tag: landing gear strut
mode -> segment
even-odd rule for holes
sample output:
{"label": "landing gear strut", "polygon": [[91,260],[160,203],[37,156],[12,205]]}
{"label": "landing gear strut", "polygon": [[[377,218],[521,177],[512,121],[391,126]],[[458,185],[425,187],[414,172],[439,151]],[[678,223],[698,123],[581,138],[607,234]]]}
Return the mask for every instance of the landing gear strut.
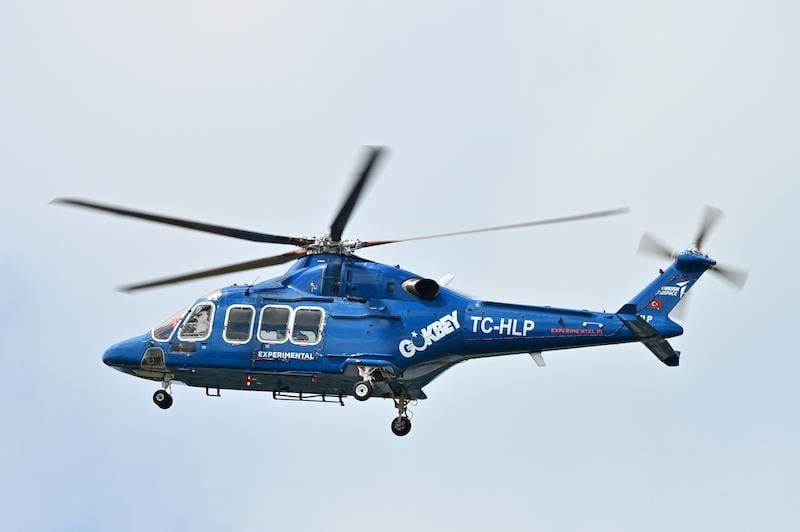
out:
{"label": "landing gear strut", "polygon": [[405,436],[411,431],[411,421],[408,416],[407,407],[410,400],[404,393],[393,398],[395,406],[398,411],[398,416],[391,422],[391,429],[394,434],[398,436]]}
{"label": "landing gear strut", "polygon": [[153,401],[159,408],[163,409],[167,409],[171,407],[173,403],[173,398],[169,392],[171,387],[169,382],[165,381],[162,385],[162,389],[156,391],[153,395]]}

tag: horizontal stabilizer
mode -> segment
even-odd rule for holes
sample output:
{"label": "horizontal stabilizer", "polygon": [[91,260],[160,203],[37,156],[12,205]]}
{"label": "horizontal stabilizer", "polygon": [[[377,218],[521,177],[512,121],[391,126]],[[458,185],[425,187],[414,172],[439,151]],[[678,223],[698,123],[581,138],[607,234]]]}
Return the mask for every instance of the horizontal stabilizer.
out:
{"label": "horizontal stabilizer", "polygon": [[636,320],[623,320],[623,322],[643,344],[667,366],[678,366],[679,362],[680,352],[674,350],[665,338],[655,329],[642,318],[637,316]]}

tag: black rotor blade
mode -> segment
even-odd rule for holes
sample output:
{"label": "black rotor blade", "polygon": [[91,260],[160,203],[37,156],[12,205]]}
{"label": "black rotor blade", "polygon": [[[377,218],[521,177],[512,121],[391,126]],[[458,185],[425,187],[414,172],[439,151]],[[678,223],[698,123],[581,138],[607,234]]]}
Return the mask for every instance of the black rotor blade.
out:
{"label": "black rotor blade", "polygon": [[720,275],[722,278],[741,290],[744,286],[747,280],[749,274],[745,271],[739,270],[723,265],[718,264],[713,267],[712,271]]}
{"label": "black rotor blade", "polygon": [[548,219],[507,225],[483,228],[431,235],[393,240],[373,240],[362,242],[360,247],[370,247],[387,244],[412,241],[447,237],[519,228],[568,222],[604,217],[622,214],[630,212],[630,208],[620,208],[611,210],[601,211],[584,214]]}
{"label": "black rotor blade", "polygon": [[705,206],[705,208],[702,221],[695,239],[695,247],[698,251],[702,249],[702,245],[706,237],[718,222],[723,215],[723,212],[719,209],[709,206]]}
{"label": "black rotor blade", "polygon": [[377,163],[384,151],[383,147],[369,147],[369,150],[364,159],[361,171],[357,174],[349,194],[332,223],[330,229],[330,236],[332,241],[339,242],[341,239],[343,231],[365,186],[369,179]]}
{"label": "black rotor blade", "polygon": [[678,254],[650,233],[644,233],[639,245],[638,252],[644,254],[648,254],[667,259],[672,259]]}
{"label": "black rotor blade", "polygon": [[64,198],[58,198],[51,201],[51,203],[71,205],[154,222],[240,239],[257,242],[296,245],[300,246],[314,242],[305,238],[281,236],[220,226],[144,212],[137,211],[78,199]]}
{"label": "black rotor blade", "polygon": [[305,249],[298,249],[279,255],[264,258],[196,272],[122,287],[118,289],[123,292],[130,292],[142,289],[174,284],[192,280],[205,278],[223,274],[243,271],[277,265],[292,261],[306,255]]}

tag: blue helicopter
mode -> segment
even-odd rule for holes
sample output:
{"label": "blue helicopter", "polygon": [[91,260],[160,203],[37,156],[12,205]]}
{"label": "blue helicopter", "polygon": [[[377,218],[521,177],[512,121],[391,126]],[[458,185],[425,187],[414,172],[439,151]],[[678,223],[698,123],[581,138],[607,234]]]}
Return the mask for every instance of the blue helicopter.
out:
{"label": "blue helicopter", "polygon": [[378,245],[591,219],[626,213],[629,209],[617,209],[523,223],[396,240],[348,240],[341,238],[346,225],[384,150],[370,147],[350,191],[325,236],[313,238],[283,236],[225,227],[126,209],[78,199],[55,199],[59,203],[256,242],[295,245],[294,250],[278,255],[124,287],[127,292],[292,262],[291,268],[281,276],[257,284],[229,286],[206,295],[151,330],[109,347],[103,355],[104,363],[122,372],[162,383],[152,399],[162,410],[172,406],[172,381],[203,388],[208,396],[219,396],[222,389],[270,391],[275,399],[342,403],[346,395],[362,402],[372,397],[391,398],[398,413],[391,423],[392,433],[404,437],[411,429],[409,402],[427,398],[422,388],[454,365],[475,358],[528,353],[539,367],[545,364],[542,354],[546,351],[641,341],[664,365],[678,366],[680,354],[666,340],[684,332],[669,316],[704,272],[714,271],[741,288],[746,280],[746,273],[722,266],[702,251],[703,241],[722,213],[708,207],[692,248],[678,253],[646,234],[639,249],[672,260],[671,265],[616,313],[533,306],[477,300],[447,288],[451,275],[438,281],[357,256],[356,251]]}

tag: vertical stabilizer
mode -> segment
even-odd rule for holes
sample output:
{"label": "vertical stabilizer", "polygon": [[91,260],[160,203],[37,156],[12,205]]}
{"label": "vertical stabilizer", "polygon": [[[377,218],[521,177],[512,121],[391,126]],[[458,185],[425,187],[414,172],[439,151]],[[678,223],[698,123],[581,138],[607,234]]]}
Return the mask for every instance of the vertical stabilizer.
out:
{"label": "vertical stabilizer", "polygon": [[623,314],[637,314],[645,317],[644,319],[648,322],[662,318],[666,319],[669,314],[686,295],[694,284],[704,272],[713,267],[717,263],[712,259],[695,251],[689,251],[679,254],[670,266],[619,311]]}

